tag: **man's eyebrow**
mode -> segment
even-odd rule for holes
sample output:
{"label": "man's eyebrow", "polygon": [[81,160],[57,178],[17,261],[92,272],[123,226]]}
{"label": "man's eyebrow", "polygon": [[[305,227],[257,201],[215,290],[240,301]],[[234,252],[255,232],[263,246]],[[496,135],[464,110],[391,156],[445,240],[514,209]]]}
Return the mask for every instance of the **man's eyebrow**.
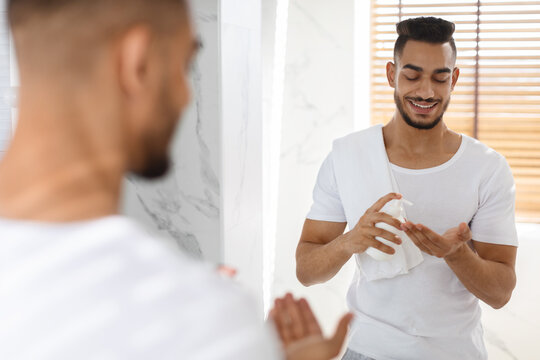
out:
{"label": "man's eyebrow", "polygon": [[402,67],[405,69],[411,69],[418,72],[422,72],[423,70],[423,68],[410,64],[407,64]]}
{"label": "man's eyebrow", "polygon": [[436,69],[434,72],[434,74],[449,73],[450,73],[453,71],[449,68],[439,68],[441,69]]}

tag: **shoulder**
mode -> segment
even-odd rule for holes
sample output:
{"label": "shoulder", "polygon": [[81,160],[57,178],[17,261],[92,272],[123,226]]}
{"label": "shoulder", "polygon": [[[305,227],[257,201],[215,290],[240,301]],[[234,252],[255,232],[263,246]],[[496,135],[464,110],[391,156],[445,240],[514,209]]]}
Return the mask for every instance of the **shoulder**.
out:
{"label": "shoulder", "polygon": [[335,139],[333,143],[333,148],[354,145],[362,144],[363,141],[370,140],[372,141],[382,136],[382,125],[375,125],[368,128],[348,134],[342,137]]}
{"label": "shoulder", "polygon": [[474,168],[476,172],[480,172],[486,176],[490,176],[496,173],[508,173],[511,177],[511,171],[508,162],[504,156],[492,148],[480,141],[466,135],[462,135],[466,147],[465,150],[465,160],[468,166]]}
{"label": "shoulder", "polygon": [[272,339],[270,331],[264,327],[262,317],[253,298],[239,285],[233,281],[218,274],[214,265],[193,258],[163,239],[149,234],[141,227],[135,224],[123,233],[130,235],[119,240],[122,245],[118,247],[125,252],[124,275],[120,278],[111,280],[113,284],[121,284],[111,297],[124,303],[127,297],[133,306],[125,309],[117,321],[135,323],[145,323],[149,318],[152,324],[157,323],[167,328],[173,342],[164,339],[160,347],[171,354],[182,354],[188,358],[206,358],[219,359],[256,357],[257,352],[256,348],[262,348],[272,352],[276,344]]}

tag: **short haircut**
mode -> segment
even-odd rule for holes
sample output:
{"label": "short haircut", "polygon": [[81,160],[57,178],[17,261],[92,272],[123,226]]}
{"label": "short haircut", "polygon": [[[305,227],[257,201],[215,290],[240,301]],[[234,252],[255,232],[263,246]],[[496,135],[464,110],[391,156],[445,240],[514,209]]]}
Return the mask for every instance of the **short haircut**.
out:
{"label": "short haircut", "polygon": [[131,27],[139,24],[150,27],[154,32],[171,33],[178,30],[181,25],[189,20],[187,0],[8,0],[8,18],[14,37],[20,63],[31,63],[33,68],[38,67],[44,69],[49,65],[60,67],[83,65],[86,67],[99,49]]}
{"label": "short haircut", "polygon": [[457,54],[457,50],[453,36],[455,29],[455,24],[440,18],[430,17],[418,17],[404,20],[396,24],[396,29],[398,36],[394,48],[394,61],[397,61],[401,55],[408,40],[413,40],[435,44],[449,43],[452,49],[455,58]]}

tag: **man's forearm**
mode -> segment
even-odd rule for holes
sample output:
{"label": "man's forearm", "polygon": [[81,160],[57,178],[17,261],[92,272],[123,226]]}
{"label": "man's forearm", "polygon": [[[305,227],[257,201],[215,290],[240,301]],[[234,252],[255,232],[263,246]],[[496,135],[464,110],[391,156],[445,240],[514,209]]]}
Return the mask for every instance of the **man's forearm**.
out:
{"label": "man's forearm", "polygon": [[483,259],[465,243],[460,249],[453,254],[445,258],[447,263],[457,276],[466,288],[478,298],[494,308],[502,308],[510,299],[511,295],[516,283],[516,278],[514,269],[510,266],[506,264]]}
{"label": "man's forearm", "polygon": [[346,251],[343,245],[343,238],[348,234],[343,234],[334,240],[326,244],[321,244],[306,242],[299,244],[296,254],[297,265],[296,269],[297,277],[302,284],[308,286],[327,281],[333,277],[351,257],[351,254]]}

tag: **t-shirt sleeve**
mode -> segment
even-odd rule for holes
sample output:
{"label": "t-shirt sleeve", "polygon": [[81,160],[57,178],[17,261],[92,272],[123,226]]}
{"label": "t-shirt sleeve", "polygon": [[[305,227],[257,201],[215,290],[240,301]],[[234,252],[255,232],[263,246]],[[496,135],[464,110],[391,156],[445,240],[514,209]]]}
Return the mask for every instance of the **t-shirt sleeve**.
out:
{"label": "t-shirt sleeve", "polygon": [[324,161],[319,171],[316,184],[313,191],[313,203],[309,212],[306,218],[313,220],[337,222],[347,222],[346,217],[338,190],[335,175],[333,163],[333,155],[331,152]]}
{"label": "t-shirt sleeve", "polygon": [[471,222],[471,229],[474,241],[504,245],[518,246],[518,241],[515,223],[515,185],[511,170],[504,157],[500,156],[494,170],[489,177],[486,178],[479,190],[479,207]]}

